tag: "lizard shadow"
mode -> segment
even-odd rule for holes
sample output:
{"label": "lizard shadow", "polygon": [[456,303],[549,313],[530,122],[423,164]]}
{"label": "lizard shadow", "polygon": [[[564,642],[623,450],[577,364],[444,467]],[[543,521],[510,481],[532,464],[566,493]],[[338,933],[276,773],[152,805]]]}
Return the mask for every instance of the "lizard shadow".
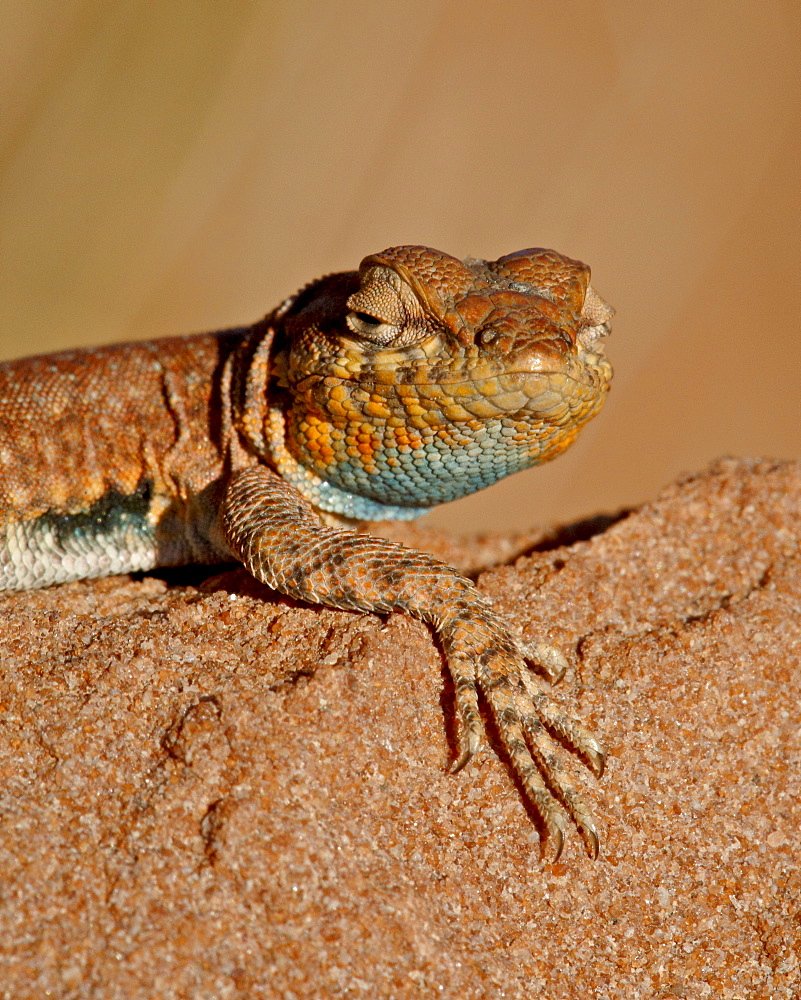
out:
{"label": "lizard shadow", "polygon": [[196,564],[172,567],[161,567],[130,575],[135,579],[152,578],[161,580],[169,587],[194,589],[205,595],[217,590],[232,594],[248,594],[256,596],[270,603],[284,603],[295,604],[292,600],[256,580],[237,562],[211,564]]}
{"label": "lizard shadow", "polygon": [[530,555],[534,553],[551,551],[558,548],[570,546],[578,542],[590,541],[593,537],[605,533],[609,528],[625,519],[634,512],[634,508],[623,508],[613,513],[601,513],[549,529],[542,540],[525,549],[520,555]]}

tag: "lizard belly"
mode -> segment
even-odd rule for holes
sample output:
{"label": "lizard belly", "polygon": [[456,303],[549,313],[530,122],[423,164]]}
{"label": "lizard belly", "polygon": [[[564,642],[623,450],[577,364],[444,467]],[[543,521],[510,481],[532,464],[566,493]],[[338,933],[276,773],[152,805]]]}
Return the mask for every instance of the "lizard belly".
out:
{"label": "lizard belly", "polygon": [[72,581],[147,570],[159,567],[223,561],[229,556],[224,545],[212,543],[205,534],[213,514],[207,504],[199,502],[186,509],[165,498],[151,498],[149,486],[145,484],[133,494],[124,494],[112,489],[85,510],[74,513],[49,512],[30,519],[13,521],[0,527],[0,590],[17,590],[43,587]]}
{"label": "lizard belly", "polygon": [[47,586],[65,582],[153,568],[159,562],[155,530],[147,518],[149,500],[144,490],[130,495],[110,492],[86,510],[74,514],[48,513],[26,520],[13,521],[0,528],[0,589],[16,590]]}

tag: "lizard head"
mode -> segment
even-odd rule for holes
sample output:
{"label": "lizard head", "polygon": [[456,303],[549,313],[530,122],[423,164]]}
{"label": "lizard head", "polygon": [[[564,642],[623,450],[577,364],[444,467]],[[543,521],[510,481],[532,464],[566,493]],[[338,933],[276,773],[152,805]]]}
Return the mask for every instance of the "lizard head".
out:
{"label": "lizard head", "polygon": [[400,246],[364,258],[358,271],[331,275],[303,289],[276,317],[276,352],[273,372],[284,394],[286,445],[295,462],[336,489],[383,504],[419,508],[464,496],[511,473],[555,457],[573,441],[581,427],[601,409],[612,373],[601,344],[613,312],[589,284],[589,267],[548,249],[526,249],[491,261],[457,258],[423,246]]}

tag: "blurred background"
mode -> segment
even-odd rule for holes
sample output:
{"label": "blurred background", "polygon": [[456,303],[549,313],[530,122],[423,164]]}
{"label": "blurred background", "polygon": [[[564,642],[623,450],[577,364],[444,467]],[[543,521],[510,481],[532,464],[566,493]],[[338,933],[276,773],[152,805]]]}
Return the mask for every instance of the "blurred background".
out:
{"label": "blurred background", "polygon": [[459,530],[511,530],[613,510],[648,499],[680,473],[699,469],[721,454],[797,457],[801,443],[801,7],[796,0],[489,2],[485,0],[329,0],[169,0],[2,0],[0,18],[0,357],[11,357],[66,347],[231,326],[254,321],[303,283],[328,271],[355,268],[364,255],[397,243],[425,243],[459,256],[493,257],[525,247],[546,245],[591,264],[595,287],[619,310],[607,349],[617,373],[606,408],[564,457],[431,514],[433,523]]}

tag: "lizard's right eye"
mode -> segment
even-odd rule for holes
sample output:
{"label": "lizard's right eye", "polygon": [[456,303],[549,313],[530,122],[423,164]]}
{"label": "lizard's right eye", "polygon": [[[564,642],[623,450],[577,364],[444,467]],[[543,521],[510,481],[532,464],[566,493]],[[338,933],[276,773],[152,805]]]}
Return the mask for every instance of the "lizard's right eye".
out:
{"label": "lizard's right eye", "polygon": [[352,312],[351,315],[358,321],[360,325],[373,326],[381,325],[382,321],[375,317],[363,312]]}
{"label": "lizard's right eye", "polygon": [[359,311],[350,311],[346,317],[346,323],[350,330],[358,336],[373,343],[387,345],[396,337],[398,329],[395,325],[388,323],[373,315]]}

